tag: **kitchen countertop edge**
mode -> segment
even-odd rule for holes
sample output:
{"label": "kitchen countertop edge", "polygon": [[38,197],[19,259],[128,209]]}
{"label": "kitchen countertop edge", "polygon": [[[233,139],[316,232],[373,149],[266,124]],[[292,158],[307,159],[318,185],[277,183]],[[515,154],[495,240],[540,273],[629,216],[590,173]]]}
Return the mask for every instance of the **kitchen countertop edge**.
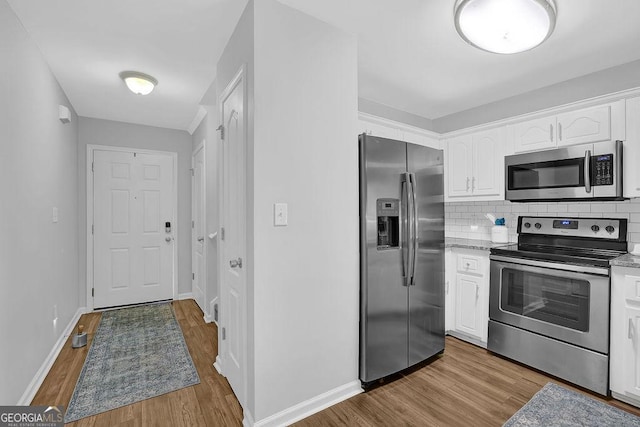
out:
{"label": "kitchen countertop edge", "polygon": [[614,259],[610,261],[610,265],[613,266],[625,267],[640,268],[640,254],[633,254],[630,253],[623,255]]}
{"label": "kitchen countertop edge", "polygon": [[463,238],[445,237],[445,248],[457,248],[477,250],[483,250],[488,251],[493,248],[509,245],[516,242],[497,243],[487,240],[471,239],[467,238]]}

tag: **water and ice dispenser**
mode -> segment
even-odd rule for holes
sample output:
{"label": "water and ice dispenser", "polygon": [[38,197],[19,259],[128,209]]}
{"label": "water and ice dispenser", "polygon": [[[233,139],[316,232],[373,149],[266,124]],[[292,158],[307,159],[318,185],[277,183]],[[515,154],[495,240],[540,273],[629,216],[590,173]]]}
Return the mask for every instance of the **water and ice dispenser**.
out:
{"label": "water and ice dispenser", "polygon": [[400,211],[400,200],[384,198],[385,199],[377,199],[377,205],[376,209],[377,213],[377,249],[383,249],[398,248],[400,244],[400,223],[399,219]]}

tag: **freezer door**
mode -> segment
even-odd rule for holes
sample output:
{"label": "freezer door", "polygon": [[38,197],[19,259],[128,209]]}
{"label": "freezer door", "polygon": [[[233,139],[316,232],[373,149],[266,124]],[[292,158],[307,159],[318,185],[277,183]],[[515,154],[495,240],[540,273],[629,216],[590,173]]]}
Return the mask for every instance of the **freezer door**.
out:
{"label": "freezer door", "polygon": [[[407,285],[402,273],[406,266],[407,251],[406,238],[406,185],[402,183],[406,176],[406,144],[402,142],[365,135],[359,137],[360,147],[360,244],[361,278],[360,367],[360,381],[367,383],[399,371],[407,367],[408,349]],[[394,200],[398,201],[399,211],[399,242],[398,246],[381,244],[386,243],[384,223],[380,224],[378,220],[379,214],[385,214],[380,208],[380,200],[390,202]],[[379,240],[379,231],[384,235]]]}
{"label": "freezer door", "polygon": [[445,329],[444,324],[445,281],[444,268],[444,197],[443,174],[443,151],[407,143],[408,169],[415,183],[417,245],[413,283],[409,288],[409,366],[416,364],[444,350]]}

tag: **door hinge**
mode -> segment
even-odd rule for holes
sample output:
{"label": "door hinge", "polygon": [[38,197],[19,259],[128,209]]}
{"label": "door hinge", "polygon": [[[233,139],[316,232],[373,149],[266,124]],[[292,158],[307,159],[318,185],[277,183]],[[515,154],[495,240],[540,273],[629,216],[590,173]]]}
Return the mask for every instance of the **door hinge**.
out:
{"label": "door hinge", "polygon": [[226,328],[223,327],[222,330],[222,339],[225,340],[226,340]]}
{"label": "door hinge", "polygon": [[220,131],[220,136],[221,140],[224,140],[225,138],[225,134],[224,127],[225,126],[221,125],[215,130]]}
{"label": "door hinge", "polygon": [[195,280],[195,274],[193,271],[192,276],[192,280]]}
{"label": "door hinge", "polygon": [[94,232],[94,226],[92,223],[91,233],[93,236]]}
{"label": "door hinge", "polygon": [[214,304],[214,319],[217,323],[218,319],[218,304]]}
{"label": "door hinge", "polygon": [[221,240],[223,240],[224,242],[225,238],[225,230],[223,226],[221,229]]}
{"label": "door hinge", "polygon": [[91,169],[92,172],[94,172],[94,162],[92,162]]}
{"label": "door hinge", "polygon": [[92,288],[92,292],[90,293],[92,293],[92,297],[96,296],[95,295],[95,290],[96,289]]}
{"label": "door hinge", "polygon": [[191,168],[190,171],[191,171],[191,175],[194,176],[194,168]]}
{"label": "door hinge", "polygon": [[137,153],[135,152],[133,154],[135,158],[137,155]]}
{"label": "door hinge", "polygon": [[195,221],[193,220],[191,221],[192,225],[191,223],[193,229],[194,227]]}

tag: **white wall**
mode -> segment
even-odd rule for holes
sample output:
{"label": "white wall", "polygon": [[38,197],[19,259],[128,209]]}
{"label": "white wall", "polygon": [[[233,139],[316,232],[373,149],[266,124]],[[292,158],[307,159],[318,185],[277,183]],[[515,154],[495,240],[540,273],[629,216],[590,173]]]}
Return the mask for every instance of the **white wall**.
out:
{"label": "white wall", "polygon": [[[254,294],[255,406],[253,414],[257,422],[300,403],[355,381],[358,377],[359,260],[358,247],[358,172],[357,127],[357,47],[355,37],[273,0],[255,1],[255,110],[253,151],[254,277],[251,284]],[[273,227],[273,205],[276,201],[288,203],[289,223],[288,227]]]}
{"label": "white wall", "polygon": [[[58,105],[71,106],[36,46],[6,2],[2,0],[0,4],[0,230],[1,237],[0,257],[0,405],[12,405],[18,402],[80,305],[78,301],[78,242],[77,138],[78,120],[74,112],[71,124],[62,124],[58,119]],[[52,210],[58,208],[59,221],[52,223]],[[57,306],[57,322],[54,326],[54,305]]]}
{"label": "white wall", "polygon": [[444,133],[549,108],[633,88],[640,87],[640,60],[632,62],[589,74],[498,101],[439,118],[433,119],[433,130],[440,133]]}
{"label": "white wall", "polygon": [[191,198],[191,136],[185,131],[174,130],[84,117],[80,117],[78,129],[78,170],[77,177],[78,183],[79,211],[78,217],[80,258],[79,263],[79,299],[84,306],[86,299],[86,202],[86,149],[88,144],[95,145],[114,146],[174,152],[178,153],[178,223],[177,227],[178,263],[178,293],[191,293],[192,284],[191,273]]}

